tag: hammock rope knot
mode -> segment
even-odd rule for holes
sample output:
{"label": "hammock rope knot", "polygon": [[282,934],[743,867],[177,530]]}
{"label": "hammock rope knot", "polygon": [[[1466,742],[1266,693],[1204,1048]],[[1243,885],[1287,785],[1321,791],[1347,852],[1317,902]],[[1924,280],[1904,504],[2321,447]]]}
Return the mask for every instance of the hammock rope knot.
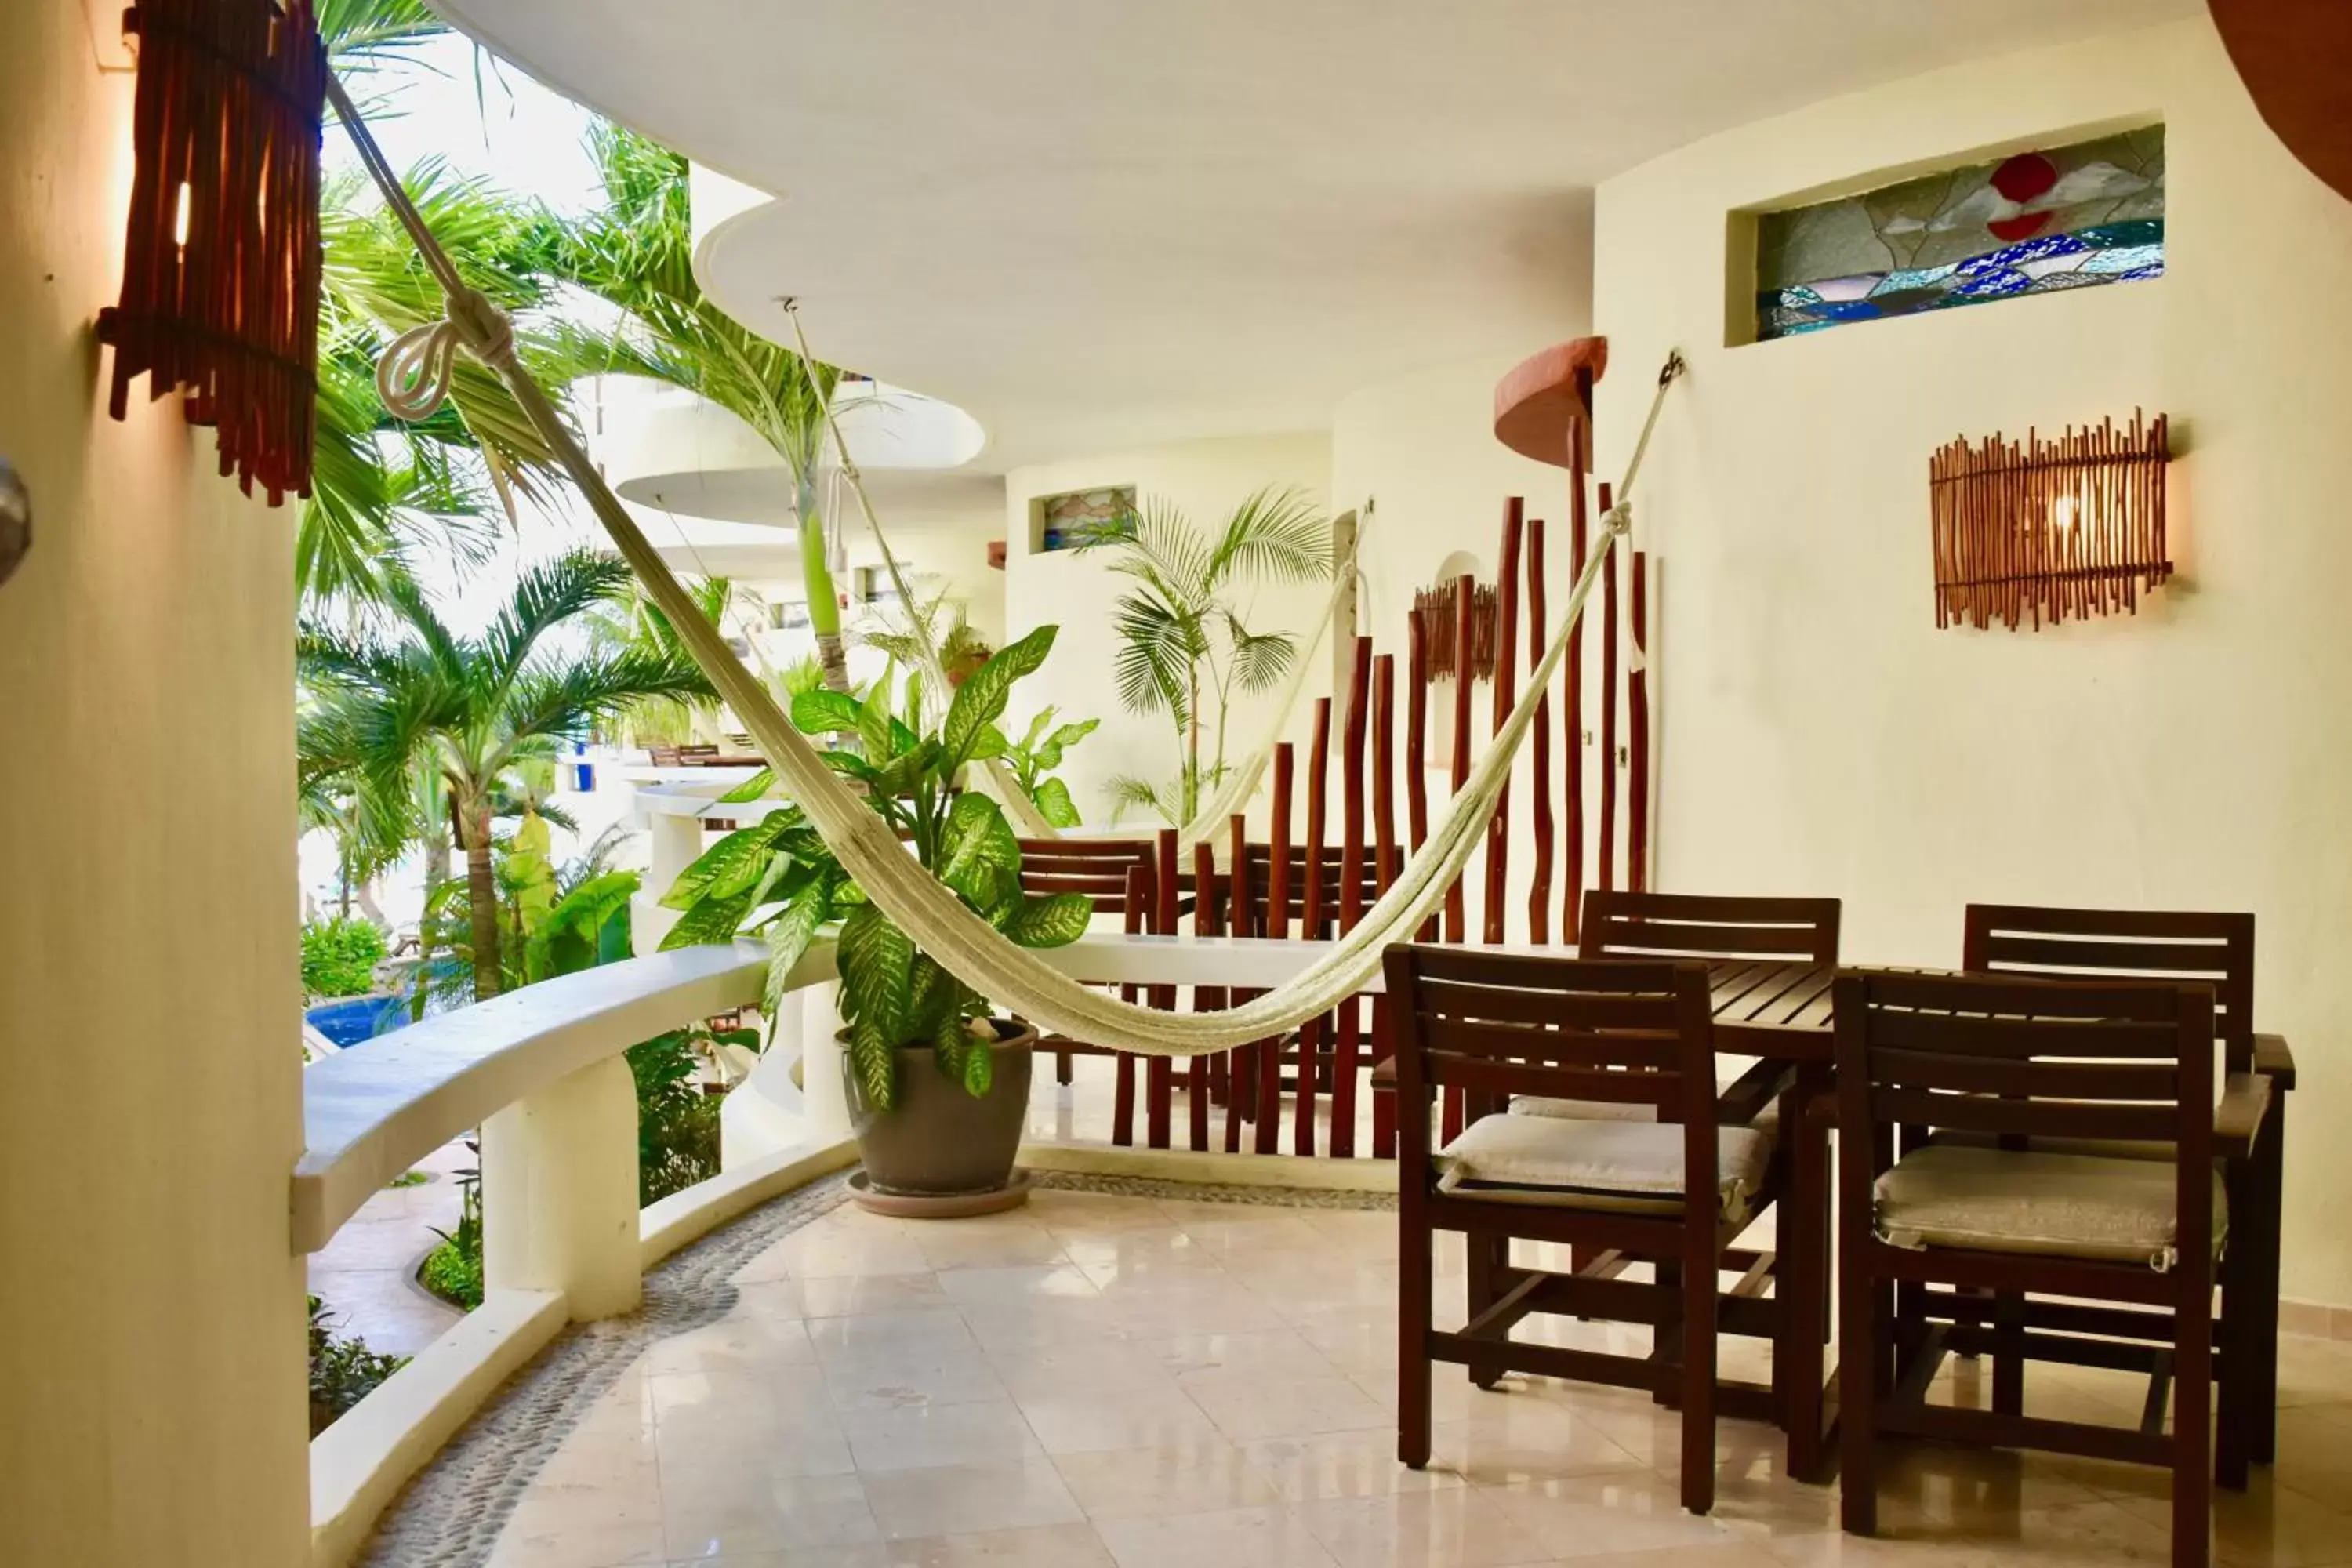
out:
{"label": "hammock rope knot", "polygon": [[455,378],[457,355],[461,345],[491,369],[502,369],[514,362],[514,333],[511,320],[479,291],[460,283],[446,294],[444,318],[402,332],[380,356],[375,375],[378,393],[387,410],[404,423],[419,423],[432,416],[447,399]]}

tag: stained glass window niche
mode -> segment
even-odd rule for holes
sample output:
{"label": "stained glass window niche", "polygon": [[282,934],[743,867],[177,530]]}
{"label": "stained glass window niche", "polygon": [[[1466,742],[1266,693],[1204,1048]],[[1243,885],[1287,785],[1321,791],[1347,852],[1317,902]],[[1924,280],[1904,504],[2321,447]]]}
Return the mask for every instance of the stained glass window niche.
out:
{"label": "stained glass window niche", "polygon": [[1758,215],[1756,234],[1757,340],[1772,340],[1849,323],[2091,286],[2161,277],[2164,270],[2165,130],[2157,125],[1920,176],[1841,198]]}

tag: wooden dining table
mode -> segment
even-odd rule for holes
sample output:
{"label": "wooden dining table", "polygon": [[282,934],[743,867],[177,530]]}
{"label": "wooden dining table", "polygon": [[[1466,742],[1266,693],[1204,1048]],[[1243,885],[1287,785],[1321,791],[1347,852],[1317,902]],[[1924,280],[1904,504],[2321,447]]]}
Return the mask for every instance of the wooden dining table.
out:
{"label": "wooden dining table", "polygon": [[[1784,1373],[1797,1394],[1789,1438],[1790,1474],[1816,1478],[1824,1469],[1836,1419],[1836,1377],[1825,1363],[1832,1264],[1827,1219],[1831,1199],[1830,1135],[1834,1129],[1834,966],[1789,961],[1720,961],[1708,964],[1717,1051],[1793,1068],[1782,1117],[1782,1136],[1790,1140],[1790,1204],[1812,1206],[1816,1225],[1785,1227],[1800,1243],[1793,1256],[1782,1246],[1775,1270],[1781,1289],[1801,1292],[1803,1310],[1818,1312],[1820,1333],[1794,1335],[1794,1363]],[[2295,1086],[2294,1053],[2280,1036],[2256,1035],[2252,1070],[2226,1074],[2216,1109],[2213,1152],[2226,1166],[2234,1213],[2256,1221],[2251,1227],[2233,1226],[2232,1243],[2261,1249],[2249,1266],[2260,1279],[2276,1281],[2285,1094]],[[2253,1373],[2261,1394],[2250,1435],[2226,1434],[2216,1453],[2221,1484],[2242,1486],[2246,1461],[2267,1463],[2274,1456],[2277,1302],[2274,1288],[2256,1306],[2261,1319],[2253,1337],[2263,1349],[2264,1364]],[[1375,1089],[1393,1083],[1392,1062],[1383,1061],[1372,1076]]]}

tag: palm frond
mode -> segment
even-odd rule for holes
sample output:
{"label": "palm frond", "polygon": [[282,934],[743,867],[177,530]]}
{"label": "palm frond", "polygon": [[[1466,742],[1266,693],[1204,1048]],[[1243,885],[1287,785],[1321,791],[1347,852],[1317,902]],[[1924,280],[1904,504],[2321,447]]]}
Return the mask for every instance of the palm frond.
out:
{"label": "palm frond", "polygon": [[484,640],[490,666],[488,677],[495,686],[504,687],[518,679],[538,641],[553,627],[597,605],[616,600],[633,581],[631,570],[621,559],[575,550],[529,568],[520,574],[510,595]]}
{"label": "palm frond", "polygon": [[1204,592],[1213,594],[1236,575],[1262,576],[1282,581],[1308,582],[1328,577],[1331,568],[1329,523],[1297,488],[1266,488],[1249,496],[1231,515],[1202,570]]}

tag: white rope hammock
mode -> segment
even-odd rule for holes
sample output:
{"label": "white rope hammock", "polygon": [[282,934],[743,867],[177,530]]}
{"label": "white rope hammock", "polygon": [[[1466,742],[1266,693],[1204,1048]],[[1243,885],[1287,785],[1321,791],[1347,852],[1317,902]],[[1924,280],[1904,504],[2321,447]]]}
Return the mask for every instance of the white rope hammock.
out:
{"label": "white rope hammock", "polygon": [[[1290,981],[1234,1008],[1183,1015],[1130,1004],[1064,975],[1045,958],[1005,939],[909,855],[883,820],[827,766],[761,681],[731,653],[602,478],[546,394],[518,361],[510,323],[487,299],[462,281],[341,87],[331,75],[327,92],[362,158],[446,296],[446,321],[405,335],[380,374],[388,408],[407,420],[427,416],[446,393],[458,343],[499,374],[721,697],[731,706],[815,830],[871,900],[941,966],[997,1005],[1048,1030],[1106,1047],[1160,1057],[1212,1053],[1280,1035],[1362,990],[1377,971],[1385,947],[1409,938],[1443,900],[1480,843],[1538,700],[1561,664],[1570,636],[1611,551],[1631,527],[1624,500],[1605,515],[1601,539],[1568,598],[1560,626],[1509,715],[1419,850],[1357,925]],[[1663,376],[1623,482],[1628,496],[1672,374]]]}

